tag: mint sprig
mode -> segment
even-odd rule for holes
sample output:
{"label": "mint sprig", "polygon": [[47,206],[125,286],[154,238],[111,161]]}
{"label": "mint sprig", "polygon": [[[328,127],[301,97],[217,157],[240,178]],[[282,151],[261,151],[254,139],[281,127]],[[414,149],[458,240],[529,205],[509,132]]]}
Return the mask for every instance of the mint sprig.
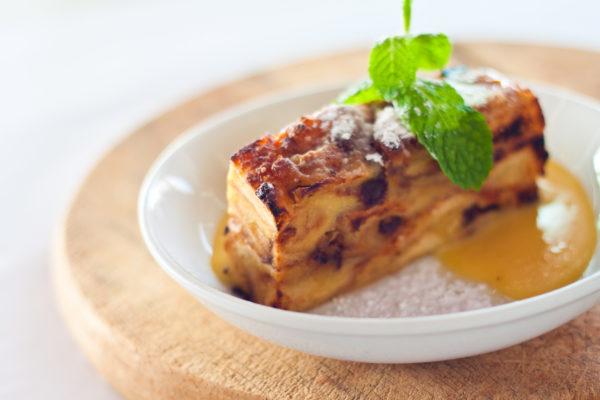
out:
{"label": "mint sprig", "polygon": [[370,53],[368,70],[370,78],[356,84],[340,95],[338,102],[348,104],[356,104],[385,101],[393,105],[399,118],[406,124],[452,182],[464,189],[480,189],[492,168],[493,156],[492,134],[484,119],[483,115],[465,104],[461,95],[446,82],[417,77],[417,71],[442,69],[448,61],[451,53],[451,44],[444,34],[424,34],[412,37],[409,33],[412,0],[405,0],[403,5],[406,35],[389,37],[376,44]]}

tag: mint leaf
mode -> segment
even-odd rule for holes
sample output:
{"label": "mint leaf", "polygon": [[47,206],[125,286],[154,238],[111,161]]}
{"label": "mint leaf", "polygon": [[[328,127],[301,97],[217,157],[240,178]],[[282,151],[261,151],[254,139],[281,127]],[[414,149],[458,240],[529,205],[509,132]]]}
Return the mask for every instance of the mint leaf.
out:
{"label": "mint leaf", "polygon": [[379,92],[373,85],[371,79],[366,79],[351,86],[338,96],[337,103],[346,104],[360,104],[383,101],[383,99]]}
{"label": "mint leaf", "polygon": [[463,99],[451,86],[444,82],[436,82],[419,79],[415,85],[405,90],[394,104],[419,141],[438,162],[439,166],[452,182],[464,189],[480,189],[483,182],[490,172],[493,162],[493,151],[492,134],[484,119],[482,114],[465,105]]}
{"label": "mint leaf", "polygon": [[469,108],[460,121],[458,128],[422,136],[421,142],[437,161],[440,167],[453,183],[464,189],[472,189],[479,190],[490,172],[493,164],[493,154],[492,135],[481,113]]}
{"label": "mint leaf", "polygon": [[445,66],[449,59],[452,49],[450,42],[447,36],[443,34],[439,34],[435,35],[431,34],[422,34],[411,39],[409,44],[410,52],[414,59],[414,62],[419,69],[432,70],[441,69]]}
{"label": "mint leaf", "polygon": [[404,37],[390,37],[381,42],[377,43],[370,53],[369,68],[369,74],[374,85],[384,99],[390,102],[399,95],[402,87],[409,87],[415,81],[417,68],[414,62],[409,45],[409,40]]}
{"label": "mint leaf", "polygon": [[405,108],[413,133],[421,132],[431,127],[437,129],[453,129],[457,127],[463,112],[464,102],[462,98],[454,88],[444,81],[433,81],[422,79],[418,79],[412,87],[404,92],[395,102]]}
{"label": "mint leaf", "polygon": [[405,32],[408,34],[410,28],[411,14],[412,0],[404,0],[403,5],[403,12],[404,22]]}

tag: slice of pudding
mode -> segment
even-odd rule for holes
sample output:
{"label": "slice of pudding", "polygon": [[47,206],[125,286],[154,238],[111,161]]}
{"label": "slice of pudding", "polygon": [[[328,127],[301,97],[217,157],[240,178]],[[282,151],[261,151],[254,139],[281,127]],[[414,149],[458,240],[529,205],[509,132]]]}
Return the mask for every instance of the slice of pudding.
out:
{"label": "slice of pudding", "polygon": [[409,262],[473,231],[482,224],[486,213],[529,203],[537,199],[536,179],[543,171],[547,156],[543,139],[544,120],[538,101],[531,92],[507,80],[492,70],[450,70],[445,79],[462,94],[466,102],[483,114],[494,136],[494,166],[480,191],[463,190],[448,179],[410,131],[399,121],[391,107],[383,103],[354,106],[331,105],[309,116],[303,117],[277,134],[269,134],[241,149],[232,156],[227,181],[228,217],[224,243],[227,260],[220,273],[236,289],[258,303],[291,310],[305,310],[320,304],[338,293],[362,286],[397,270]]}

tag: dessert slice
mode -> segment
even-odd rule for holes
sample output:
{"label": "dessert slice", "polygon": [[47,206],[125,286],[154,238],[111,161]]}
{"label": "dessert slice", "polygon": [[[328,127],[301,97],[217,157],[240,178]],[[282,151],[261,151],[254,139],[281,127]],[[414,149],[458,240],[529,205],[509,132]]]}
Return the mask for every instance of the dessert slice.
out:
{"label": "dessert slice", "polygon": [[536,178],[542,173],[547,156],[543,137],[544,121],[538,101],[530,91],[519,87],[491,70],[450,70],[444,78],[460,92],[467,103],[483,114],[493,134],[494,148],[494,167],[479,191],[464,190],[452,183],[441,171],[437,163],[386,103],[377,103],[354,106],[331,105],[309,116],[303,117],[277,134],[268,134],[232,155],[227,181],[228,218],[224,244],[229,259],[222,272],[230,284],[258,303],[291,310],[309,309],[329,299],[338,293],[362,286],[397,270],[410,261],[475,230],[488,212],[512,207],[537,200]]}

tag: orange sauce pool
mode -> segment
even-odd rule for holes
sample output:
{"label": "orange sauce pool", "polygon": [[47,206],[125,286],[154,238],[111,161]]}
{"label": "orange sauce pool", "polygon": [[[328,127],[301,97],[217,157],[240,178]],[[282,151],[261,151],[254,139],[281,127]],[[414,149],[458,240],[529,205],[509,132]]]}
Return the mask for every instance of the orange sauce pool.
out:
{"label": "orange sauce pool", "polygon": [[582,186],[574,176],[555,162],[549,161],[546,165],[546,175],[538,179],[539,199],[537,204],[498,214],[473,235],[438,251],[435,255],[446,267],[465,277],[486,283],[512,299],[522,299],[550,291],[575,281],[583,274],[595,250],[597,239],[595,220],[591,204]]}
{"label": "orange sauce pool", "polygon": [[227,236],[224,233],[227,226],[228,216],[226,212],[221,218],[217,226],[213,242],[213,251],[210,262],[212,270],[221,282],[229,286],[230,284],[229,279],[225,271],[225,269],[228,263],[228,255],[225,249],[225,240]]}

